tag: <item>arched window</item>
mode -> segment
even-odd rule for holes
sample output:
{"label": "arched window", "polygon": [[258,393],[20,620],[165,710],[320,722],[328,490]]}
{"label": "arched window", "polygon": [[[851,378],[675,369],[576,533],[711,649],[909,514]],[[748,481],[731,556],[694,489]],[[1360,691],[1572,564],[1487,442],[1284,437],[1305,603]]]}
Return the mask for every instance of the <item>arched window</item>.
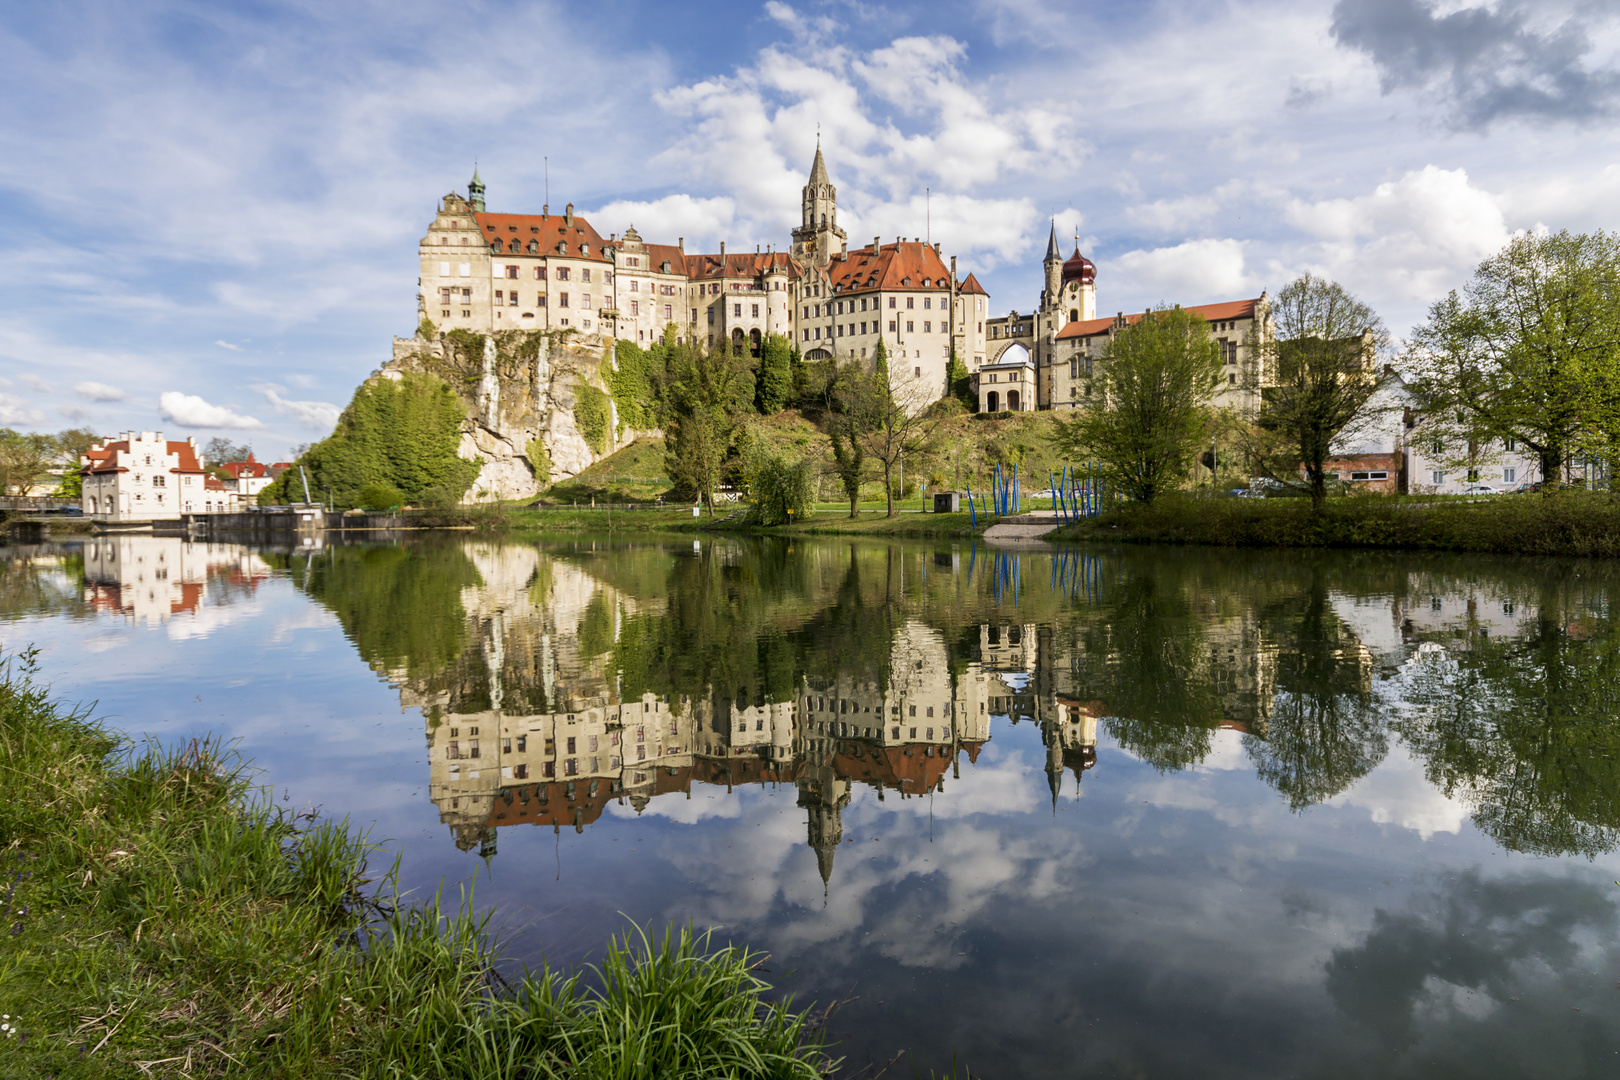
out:
{"label": "arched window", "polygon": [[745,339],[744,334],[741,328],[734,328],[732,335],[733,346],[735,353],[740,354],[744,346]]}
{"label": "arched window", "polygon": [[1079,322],[1079,313],[1078,309],[1071,309],[1069,313],[1069,322]]}
{"label": "arched window", "polygon": [[1000,401],[998,392],[994,391],[990,391],[987,396],[986,402],[987,404],[986,411],[993,413],[1000,411],[999,406]]}
{"label": "arched window", "polygon": [[757,358],[760,354],[761,340],[760,331],[756,328],[750,332],[750,341],[751,355]]}
{"label": "arched window", "polygon": [[1019,392],[1015,390],[1010,390],[1007,396],[1008,411],[1020,411],[1020,403]]}
{"label": "arched window", "polygon": [[827,224],[827,217],[824,213],[821,216],[821,226],[825,227]]}

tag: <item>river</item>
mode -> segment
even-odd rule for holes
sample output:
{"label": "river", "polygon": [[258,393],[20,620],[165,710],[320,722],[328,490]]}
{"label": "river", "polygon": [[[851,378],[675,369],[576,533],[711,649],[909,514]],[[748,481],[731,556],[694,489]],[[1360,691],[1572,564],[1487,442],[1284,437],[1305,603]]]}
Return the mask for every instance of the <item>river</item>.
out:
{"label": "river", "polygon": [[630,925],[694,924],[770,952],[769,977],[800,1003],[837,1004],[827,1023],[851,1074],[895,1059],[903,1075],[962,1063],[983,1077],[1580,1077],[1620,1075],[1620,569],[1607,563],[1390,554],[1129,548],[1003,553],[970,544],[586,537],[528,544],[419,534],[401,541],[275,551],[141,536],[0,549],[0,646],[37,649],[42,678],[134,739],[220,734],[257,768],[269,798],[368,829],[408,890],[490,910],[512,962],[589,960]]}

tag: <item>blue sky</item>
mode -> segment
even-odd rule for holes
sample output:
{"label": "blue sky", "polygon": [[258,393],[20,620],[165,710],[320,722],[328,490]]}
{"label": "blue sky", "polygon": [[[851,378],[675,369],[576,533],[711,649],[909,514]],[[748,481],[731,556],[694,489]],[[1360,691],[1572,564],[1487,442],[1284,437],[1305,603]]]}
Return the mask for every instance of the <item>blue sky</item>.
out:
{"label": "blue sky", "polygon": [[1614,228],[1620,188],[1620,12],[1591,0],[1520,5],[1413,0],[1091,3],[996,0],[921,4],[173,3],[10,4],[1,25],[0,264],[9,301],[0,324],[0,424],[46,431],[71,425],[236,437],[271,457],[325,434],[342,403],[415,321],[416,247],[440,195],[465,185],[476,157],[494,210],[537,211],[549,159],[551,204],[573,202],[600,230],[687,241],[688,249],[786,243],[819,127],[851,241],[929,234],[986,284],[996,312],[1033,306],[1049,218],[1097,261],[1100,312],[1251,296],[1308,269],[1337,278],[1375,306],[1399,337],[1516,230]]}

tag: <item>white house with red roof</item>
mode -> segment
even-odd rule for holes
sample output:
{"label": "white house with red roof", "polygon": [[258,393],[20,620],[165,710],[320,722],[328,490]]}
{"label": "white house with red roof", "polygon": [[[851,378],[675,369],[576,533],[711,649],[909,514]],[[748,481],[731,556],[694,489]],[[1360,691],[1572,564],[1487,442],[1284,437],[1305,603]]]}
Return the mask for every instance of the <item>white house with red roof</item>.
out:
{"label": "white house with red roof", "polygon": [[757,246],[755,252],[687,253],[681,237],[673,245],[648,242],[631,226],[606,238],[569,204],[561,214],[495,214],[486,210],[485,187],[475,171],[466,196],[446,194],[420,245],[419,320],[429,320],[442,331],[571,330],[589,341],[627,340],[645,346],[661,339],[671,325],[680,339],[713,348],[722,343],[757,355],[763,340],[776,333],[788,339],[808,358],[872,359],[882,338],[894,372],[922,380],[934,398],[946,394],[946,364],[953,349],[971,367],[984,357],[987,293],[972,275],[958,281],[954,257],[947,262],[938,245],[902,237],[851,251],[837,217],[836,194],[819,145],[802,198],[802,219],[786,250]]}
{"label": "white house with red roof", "polygon": [[182,441],[166,440],[161,432],[129,432],[96,444],[81,456],[82,505],[85,515],[101,522],[176,519],[183,513],[205,512],[228,499],[210,493],[204,481],[209,480],[199,458],[195,437]]}
{"label": "white house with red roof", "polygon": [[290,465],[284,462],[268,464],[257,462],[250,451],[245,461],[222,463],[217,470],[227,473],[229,478],[220,478],[221,490],[233,492],[245,504],[249,504]]}

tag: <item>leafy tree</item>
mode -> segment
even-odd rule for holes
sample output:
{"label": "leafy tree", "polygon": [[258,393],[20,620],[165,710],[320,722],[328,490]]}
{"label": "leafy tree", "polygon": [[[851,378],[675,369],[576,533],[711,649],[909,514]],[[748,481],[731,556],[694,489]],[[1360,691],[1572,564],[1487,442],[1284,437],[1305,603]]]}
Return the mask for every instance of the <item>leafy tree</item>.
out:
{"label": "leafy tree", "polygon": [[749,487],[752,500],[750,519],[754,524],[773,526],[791,523],[795,517],[802,522],[814,508],[814,494],[810,462],[767,450],[757,451],[749,466]]}
{"label": "leafy tree", "polygon": [[1430,307],[1428,320],[1414,331],[1409,356],[1413,377],[1409,384],[1424,409],[1427,434],[1439,439],[1478,441],[1487,436],[1515,437],[1538,455],[1543,479],[1557,484],[1567,455],[1593,437],[1612,453],[1620,441],[1620,235],[1607,233],[1575,234],[1564,232],[1516,237],[1500,252],[1482,262],[1460,295],[1456,290]]}
{"label": "leafy tree", "polygon": [[1262,394],[1258,428],[1276,438],[1270,453],[1261,453],[1262,472],[1276,479],[1295,481],[1302,466],[1315,508],[1324,505],[1327,493],[1325,463],[1339,434],[1370,418],[1368,405],[1379,385],[1377,351],[1388,346],[1388,334],[1377,314],[1339,285],[1307,273],[1284,286],[1272,303],[1275,337],[1254,342],[1260,360],[1246,375],[1246,385]]}
{"label": "leafy tree", "polygon": [[0,494],[26,494],[29,487],[42,473],[46,472],[57,458],[57,448],[52,435],[19,432],[9,428],[0,429]]}
{"label": "leafy tree", "polygon": [[853,519],[859,515],[859,492],[866,473],[865,432],[870,422],[872,394],[869,387],[873,377],[855,363],[841,368],[833,367],[831,376],[823,382],[825,426],[833,454],[833,470],[849,502],[849,516]]}
{"label": "leafy tree", "polygon": [[215,436],[202,446],[201,454],[205,468],[213,470],[226,463],[245,461],[252,449],[244,444],[235,444],[225,437]]}
{"label": "leafy tree", "polygon": [[52,437],[54,465],[62,470],[61,479],[54,494],[59,497],[76,498],[82,495],[82,476],[79,470],[82,456],[93,445],[100,441],[100,437],[88,429],[65,429]]}
{"label": "leafy tree", "polygon": [[977,411],[977,396],[972,387],[972,377],[965,364],[960,360],[953,345],[950,354],[947,369],[947,390],[949,395],[961,401],[971,411]]}
{"label": "leafy tree", "polygon": [[692,345],[677,345],[669,352],[668,381],[665,390],[666,470],[678,488],[708,503],[711,516],[714,512],[714,491],[721,479],[726,460],[731,451],[739,418],[753,406],[754,380],[747,357],[734,356],[724,342],[717,349],[706,353]]}
{"label": "leafy tree", "polygon": [[397,508],[403,504],[405,498],[398,489],[389,484],[376,482],[365,485],[360,490],[356,499],[360,506],[370,509],[386,509]]}
{"label": "leafy tree", "polygon": [[847,387],[849,415],[859,418],[860,428],[856,435],[866,456],[875,462],[883,477],[889,518],[896,515],[894,482],[902,460],[913,457],[924,457],[934,449],[936,435],[944,414],[928,407],[933,396],[920,378],[908,373],[892,376],[888,372],[885,358],[879,355],[877,369],[869,374],[852,373],[843,383]]}
{"label": "leafy tree", "polygon": [[[428,374],[406,373],[400,379],[376,378],[360,386],[339,419],[333,434],[315,445],[297,461],[307,472],[312,495],[329,489],[337,507],[354,507],[367,484],[385,484],[397,489],[405,501],[416,501],[427,489],[442,489],[459,499],[477,477],[481,462],[458,457],[465,409],[445,381]],[[297,467],[288,470],[258,496],[263,506],[303,501],[305,495]]]}
{"label": "leafy tree", "polygon": [[1203,441],[1211,398],[1223,379],[1221,351],[1202,317],[1183,308],[1169,308],[1147,313],[1111,339],[1092,377],[1099,390],[1090,396],[1098,404],[1056,422],[1052,441],[1069,456],[1097,458],[1103,477],[1135,499],[1146,503],[1180,485]]}
{"label": "leafy tree", "polygon": [[787,338],[778,334],[770,334],[763,343],[759,362],[758,403],[759,411],[765,415],[771,415],[787,407],[792,395],[792,348]]}

